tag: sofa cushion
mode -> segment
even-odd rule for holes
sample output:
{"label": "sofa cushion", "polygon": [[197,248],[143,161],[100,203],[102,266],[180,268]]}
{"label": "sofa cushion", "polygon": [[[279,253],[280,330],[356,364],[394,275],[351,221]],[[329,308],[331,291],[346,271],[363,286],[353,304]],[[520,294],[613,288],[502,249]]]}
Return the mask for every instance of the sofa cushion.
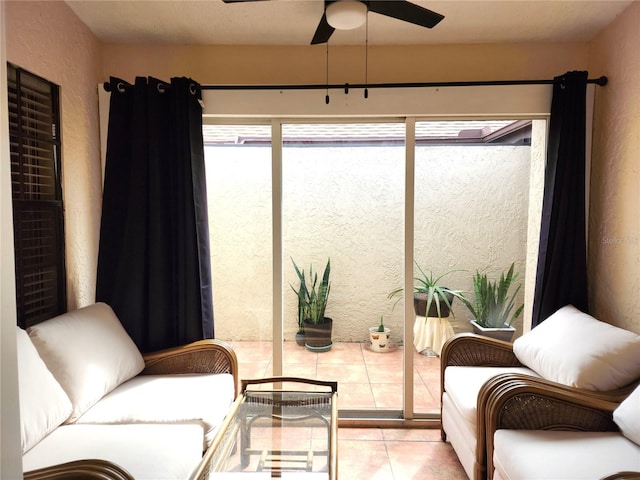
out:
{"label": "sofa cushion", "polygon": [[34,344],[45,363],[67,394],[73,406],[73,411],[67,422],[73,422],[85,411],[106,394],[125,381],[140,373],[144,367],[144,361],[139,351],[120,323],[112,309],[104,303],[97,303],[87,307],[72,311],[31,327],[27,330]]}
{"label": "sofa cushion", "polygon": [[93,458],[111,461],[121,466],[138,480],[183,480],[189,477],[202,458],[202,428],[196,425],[79,425],[75,424],[60,426],[23,456],[23,471],[29,471],[53,465],[82,459]]}
{"label": "sofa cushion", "polygon": [[17,347],[18,379],[22,454],[27,451],[68,418],[72,410],[71,402],[62,388],[43,362],[26,332],[17,326]]}
{"label": "sofa cushion", "polygon": [[560,309],[535,328],[515,341],[513,349],[520,362],[537,372],[543,378],[573,387],[597,391],[613,390],[628,385],[640,376],[640,336],[636,334],[600,321],[569,305]]}
{"label": "sofa cushion", "polygon": [[614,410],[613,419],[620,429],[624,436],[638,445],[640,445],[640,385]]}
{"label": "sofa cushion", "polygon": [[200,374],[184,375],[140,375],[122,384],[103,398],[78,419],[76,423],[91,424],[167,423],[194,423],[202,426],[205,434],[204,450],[213,438],[234,400],[234,385],[233,376],[229,374]]}
{"label": "sofa cushion", "polygon": [[495,470],[501,480],[547,480],[552,479],[575,480],[591,480],[601,478],[619,471],[640,471],[640,447],[631,442],[618,432],[539,431],[498,430],[494,437],[494,462]]}
{"label": "sofa cushion", "polygon": [[468,422],[475,426],[478,394],[484,383],[495,376],[504,373],[518,373],[535,376],[539,376],[535,372],[527,368],[519,367],[485,367],[463,366],[449,366],[445,368],[444,388],[452,402],[456,407],[461,416]]}

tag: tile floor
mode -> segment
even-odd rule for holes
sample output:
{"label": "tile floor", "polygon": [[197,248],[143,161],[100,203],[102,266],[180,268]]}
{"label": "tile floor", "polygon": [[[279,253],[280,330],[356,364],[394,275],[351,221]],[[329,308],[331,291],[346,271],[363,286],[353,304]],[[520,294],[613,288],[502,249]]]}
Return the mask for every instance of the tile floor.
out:
{"label": "tile floor", "polygon": [[[393,351],[386,353],[371,352],[364,343],[335,343],[330,351],[321,353],[312,352],[292,342],[284,342],[284,375],[338,381],[339,407],[342,410],[362,409],[367,410],[402,410],[402,347],[398,347]],[[414,352],[414,404],[416,413],[439,413],[440,391],[440,358],[430,357]],[[240,378],[264,378],[272,375],[272,348],[270,342],[229,342],[238,356]]]}
{"label": "tile floor", "polygon": [[[340,428],[338,436],[339,451],[338,468],[340,480],[467,480],[466,476],[450,444],[441,441],[439,429]],[[284,342],[284,375],[338,381],[339,403],[340,410],[361,409],[384,410],[402,408],[402,346],[389,353],[373,353],[362,343],[335,343],[331,351],[320,353],[312,352],[291,342]],[[414,356],[414,404],[418,413],[439,413],[440,385],[439,373],[440,361],[439,357],[429,357],[416,352]],[[239,359],[240,378],[261,378],[272,375],[271,346],[270,342],[230,342]]]}
{"label": "tile floor", "polygon": [[469,480],[449,443],[441,442],[439,429],[362,429],[340,428],[338,436],[338,475],[340,480]]}

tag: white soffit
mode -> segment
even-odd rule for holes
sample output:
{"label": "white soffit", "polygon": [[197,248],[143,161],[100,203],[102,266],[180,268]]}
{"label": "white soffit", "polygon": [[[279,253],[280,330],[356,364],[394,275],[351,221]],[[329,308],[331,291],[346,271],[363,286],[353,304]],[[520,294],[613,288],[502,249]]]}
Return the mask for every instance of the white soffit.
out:
{"label": "white soffit", "polygon": [[329,91],[330,104],[325,103],[326,90],[203,90],[204,119],[217,117],[260,118],[311,118],[398,117],[461,118],[538,118],[548,116],[550,110],[552,91],[552,85],[508,85],[504,86],[421,87],[369,89],[368,99],[364,98],[363,89],[350,89],[348,95],[339,89]]}

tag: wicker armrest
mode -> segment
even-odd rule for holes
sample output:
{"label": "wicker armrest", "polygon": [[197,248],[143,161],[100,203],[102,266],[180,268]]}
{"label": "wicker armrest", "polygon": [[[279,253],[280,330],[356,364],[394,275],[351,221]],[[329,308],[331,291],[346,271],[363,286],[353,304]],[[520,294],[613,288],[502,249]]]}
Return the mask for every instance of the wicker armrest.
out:
{"label": "wicker armrest", "polygon": [[600,480],[640,480],[640,472],[618,472],[618,473],[608,476]]}
{"label": "wicker armrest", "polygon": [[441,362],[443,369],[447,366],[522,366],[513,352],[513,343],[499,340],[475,334],[467,333],[461,333],[454,336],[446,342],[443,348],[441,356]]}
{"label": "wicker armrest", "polygon": [[499,340],[470,333],[460,333],[447,340],[443,347],[441,354],[441,379],[441,395],[444,391],[444,373],[447,366],[470,366],[523,367],[513,352],[513,343]]}
{"label": "wicker armrest", "polygon": [[94,480],[135,480],[126,470],[109,461],[93,459],[75,461],[43,468],[24,473],[24,480],[78,480],[83,479]]}
{"label": "wicker armrest", "polygon": [[144,355],[145,368],[141,374],[153,374],[157,375],[166,374],[201,373],[230,373],[234,379],[234,396],[238,396],[238,362],[234,351],[224,342],[213,339],[206,339],[182,346],[150,353]]}
{"label": "wicker armrest", "polygon": [[484,421],[486,449],[487,479],[493,479],[493,463],[494,433],[499,429],[538,430],[612,431],[617,431],[618,427],[613,420],[612,413],[621,400],[622,392],[630,393],[628,388],[610,392],[595,392],[566,386],[539,378],[518,374],[501,374],[489,380],[480,391],[478,403],[484,402],[485,408],[478,412],[478,422]]}

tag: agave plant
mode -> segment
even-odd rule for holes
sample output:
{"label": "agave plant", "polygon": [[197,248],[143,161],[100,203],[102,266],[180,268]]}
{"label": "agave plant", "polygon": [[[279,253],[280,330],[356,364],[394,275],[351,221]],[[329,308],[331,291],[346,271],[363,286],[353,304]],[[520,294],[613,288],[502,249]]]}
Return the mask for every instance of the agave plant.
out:
{"label": "agave plant", "polygon": [[[440,281],[448,275],[456,271],[456,270],[449,271],[439,276],[435,277],[432,271],[427,274],[416,261],[416,266],[421,275],[414,278],[415,283],[413,292],[426,295],[426,308],[427,316],[433,303],[435,306],[438,318],[445,316],[442,312],[445,306],[454,318],[456,317],[451,309],[451,304],[456,297],[464,300],[463,292],[459,290],[454,290],[444,286],[440,285]],[[399,297],[394,304],[393,308],[402,298],[403,287],[392,290],[388,295],[388,298]]]}
{"label": "agave plant", "polygon": [[501,275],[499,281],[492,282],[488,279],[486,274],[480,274],[477,270],[473,280],[475,299],[473,304],[466,299],[462,299],[478,324],[485,328],[500,328],[506,325],[510,327],[513,323],[523,311],[524,305],[520,305],[511,315],[511,313],[515,305],[515,299],[522,285],[518,285],[512,295],[508,298],[510,286],[516,281],[518,275],[514,270],[514,264],[513,262],[505,277],[504,271]]}
{"label": "agave plant", "polygon": [[298,300],[298,333],[304,333],[304,320],[315,324],[324,323],[325,311],[330,291],[330,259],[328,259],[321,282],[318,284],[318,274],[313,272],[313,265],[309,269],[309,280],[311,283],[310,287],[307,286],[305,274],[304,270],[301,271],[293,259],[291,259],[300,282],[300,288],[297,290],[291,285],[292,290],[296,293]]}

